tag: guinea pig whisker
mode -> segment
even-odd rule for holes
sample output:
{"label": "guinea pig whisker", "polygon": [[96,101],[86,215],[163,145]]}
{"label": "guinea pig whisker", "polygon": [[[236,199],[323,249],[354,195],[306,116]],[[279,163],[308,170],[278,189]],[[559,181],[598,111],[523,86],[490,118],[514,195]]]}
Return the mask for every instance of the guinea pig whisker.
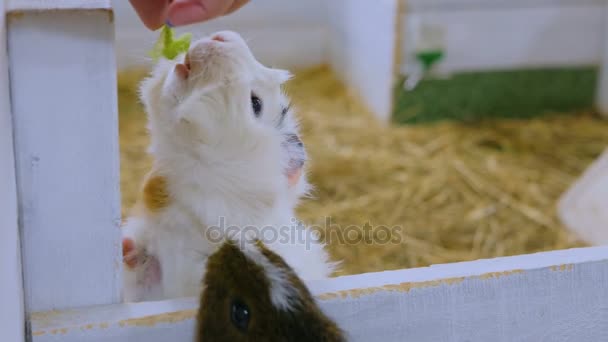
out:
{"label": "guinea pig whisker", "polygon": [[202,72],[199,72],[195,74],[191,75],[190,79],[193,81],[195,81],[204,76],[204,72],[200,71]]}
{"label": "guinea pig whisker", "polygon": [[205,60],[207,58],[203,57],[194,57],[190,56],[191,60],[194,61],[200,62]]}

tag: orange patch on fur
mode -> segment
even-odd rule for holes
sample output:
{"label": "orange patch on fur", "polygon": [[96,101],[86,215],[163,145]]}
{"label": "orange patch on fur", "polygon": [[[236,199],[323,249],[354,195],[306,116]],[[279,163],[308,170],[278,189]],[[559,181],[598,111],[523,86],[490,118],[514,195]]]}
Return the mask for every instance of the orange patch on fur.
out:
{"label": "orange patch on fur", "polygon": [[142,194],[142,201],[145,207],[151,212],[157,212],[168,206],[170,203],[170,198],[167,181],[165,177],[160,176],[156,175],[152,175],[146,179],[143,187]]}

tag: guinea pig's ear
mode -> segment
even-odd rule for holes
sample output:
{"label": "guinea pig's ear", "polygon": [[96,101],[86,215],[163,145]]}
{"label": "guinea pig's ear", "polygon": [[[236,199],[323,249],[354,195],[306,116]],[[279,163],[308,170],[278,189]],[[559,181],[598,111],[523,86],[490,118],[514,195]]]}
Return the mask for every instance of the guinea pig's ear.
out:
{"label": "guinea pig's ear", "polygon": [[293,74],[290,71],[281,69],[275,69],[273,70],[275,79],[279,84],[282,84],[288,81],[292,78],[293,78]]}

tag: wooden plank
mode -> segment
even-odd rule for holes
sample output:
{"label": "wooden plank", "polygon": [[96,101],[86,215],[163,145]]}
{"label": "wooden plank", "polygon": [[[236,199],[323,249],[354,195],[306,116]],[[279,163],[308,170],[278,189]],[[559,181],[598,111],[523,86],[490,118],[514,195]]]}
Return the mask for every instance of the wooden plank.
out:
{"label": "wooden plank", "polygon": [[444,74],[467,71],[485,71],[551,67],[599,66],[602,60],[604,43],[604,4],[591,2],[578,5],[529,8],[523,6],[509,9],[495,8],[473,8],[462,10],[441,7],[434,11],[419,11],[413,10],[403,15],[404,27],[403,37],[407,40],[403,43],[405,51],[401,63],[404,67],[412,58],[415,46],[409,33],[415,28],[411,25],[431,25],[441,28],[445,34],[445,57],[437,66],[437,71]]}
{"label": "wooden plank", "polygon": [[4,2],[0,2],[0,214],[0,254],[0,304],[0,332],[2,332],[2,340],[20,342],[25,342],[25,323],[19,233],[18,227],[16,182],[12,127],[9,90],[8,64]]}
{"label": "wooden plank", "polygon": [[558,215],[563,223],[571,230],[577,234],[583,241],[592,245],[608,245],[608,213],[606,206],[608,202],[608,150],[606,150],[584,173],[562,196],[558,204]]}
{"label": "wooden plank", "polygon": [[328,12],[330,31],[330,63],[340,78],[359,96],[369,108],[381,121],[386,122],[390,119],[392,113],[393,89],[396,74],[395,69],[396,44],[398,9],[399,0],[384,0],[375,2],[371,7],[368,1],[360,0],[333,0],[328,3]]}
{"label": "wooden plank", "polygon": [[104,9],[108,10],[112,8],[112,0],[8,0],[7,9],[8,12],[15,11],[44,10],[63,10],[86,9]]}
{"label": "wooden plank", "polygon": [[34,11],[9,15],[8,30],[9,56],[15,140],[15,151],[23,257],[26,311],[58,309],[89,305],[115,303],[120,301],[121,271],[118,130],[116,81],[112,18],[111,11],[90,10],[86,11]]}
{"label": "wooden plank", "polygon": [[[322,306],[349,334],[352,341],[411,341],[422,342],[461,341],[478,342],[549,341],[556,342],[569,341],[592,342],[608,340],[608,287],[599,285],[608,282],[608,246],[560,251],[434,266],[423,268],[356,275],[315,282],[309,288],[319,299]],[[56,312],[37,313],[32,316],[33,342],[61,341],[65,342],[116,341],[191,341],[197,302],[194,297],[180,300],[117,305]]]}

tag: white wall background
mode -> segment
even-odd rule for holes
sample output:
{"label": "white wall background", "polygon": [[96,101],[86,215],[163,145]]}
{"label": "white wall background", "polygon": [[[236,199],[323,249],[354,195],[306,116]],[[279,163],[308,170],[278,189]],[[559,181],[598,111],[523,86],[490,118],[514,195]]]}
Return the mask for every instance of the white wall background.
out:
{"label": "white wall background", "polygon": [[484,0],[410,0],[406,13],[402,13],[404,45],[403,64],[411,60],[416,38],[408,35],[421,22],[443,28],[445,35],[444,46],[445,58],[438,66],[438,70],[443,72],[497,70],[546,66],[577,66],[598,65],[602,59],[604,48],[604,40],[605,0]]}
{"label": "white wall background", "polygon": [[[178,28],[178,32],[192,32],[195,36],[202,36],[218,30],[228,29],[237,31],[247,39],[256,57],[263,63],[271,66],[291,69],[316,65],[326,61],[328,41],[327,28],[327,13],[325,0],[254,0],[235,13],[206,23]],[[113,0],[115,15],[117,60],[119,69],[149,63],[147,53],[158,37],[158,32],[153,32],[145,28],[127,0]]]}

